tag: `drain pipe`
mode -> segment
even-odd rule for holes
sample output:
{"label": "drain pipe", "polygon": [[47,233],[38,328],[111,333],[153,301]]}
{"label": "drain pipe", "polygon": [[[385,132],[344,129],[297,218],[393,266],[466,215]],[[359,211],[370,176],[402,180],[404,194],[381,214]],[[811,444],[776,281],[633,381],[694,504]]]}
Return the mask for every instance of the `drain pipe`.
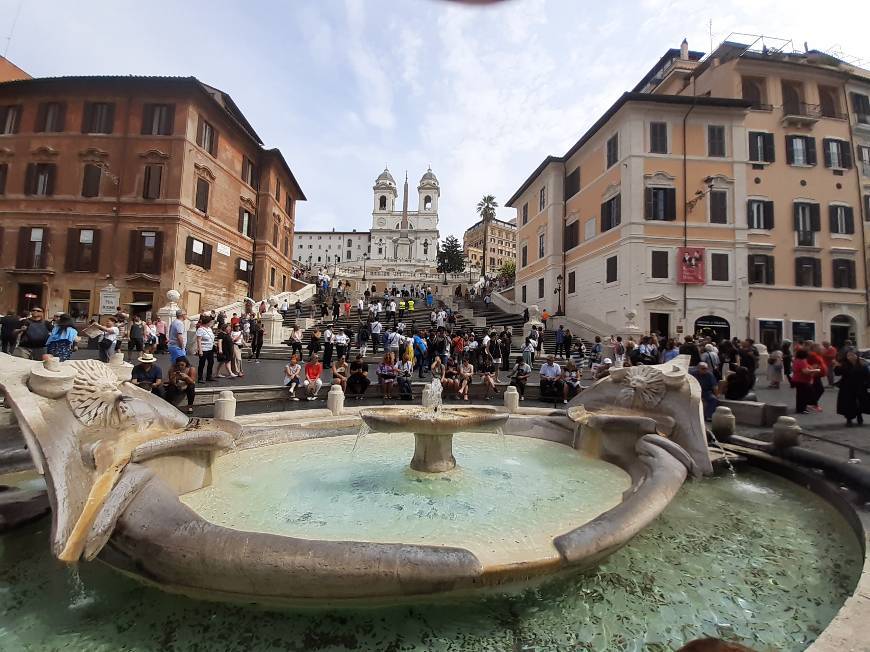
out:
{"label": "drain pipe", "polygon": [[[683,225],[683,247],[687,247],[688,233],[688,213],[689,209],[688,204],[687,175],[687,119],[696,106],[695,101],[695,96],[693,95],[693,102],[688,111],[684,114],[682,122],[683,151],[682,156],[683,188],[683,206],[684,210]],[[686,327],[687,309],[687,284],[683,282],[683,318],[684,328]],[[687,334],[684,331],[683,335]]]}

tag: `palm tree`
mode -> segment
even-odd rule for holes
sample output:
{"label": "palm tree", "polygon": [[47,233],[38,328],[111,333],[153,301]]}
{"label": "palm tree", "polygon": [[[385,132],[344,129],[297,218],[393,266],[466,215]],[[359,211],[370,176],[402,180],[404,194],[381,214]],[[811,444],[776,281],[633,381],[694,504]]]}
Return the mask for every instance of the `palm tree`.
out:
{"label": "palm tree", "polygon": [[481,264],[482,264],[482,276],[486,279],[486,262],[488,254],[488,227],[490,220],[495,219],[496,211],[498,204],[493,195],[487,194],[478,202],[476,209],[477,213],[481,216],[484,228],[482,253],[483,253]]}

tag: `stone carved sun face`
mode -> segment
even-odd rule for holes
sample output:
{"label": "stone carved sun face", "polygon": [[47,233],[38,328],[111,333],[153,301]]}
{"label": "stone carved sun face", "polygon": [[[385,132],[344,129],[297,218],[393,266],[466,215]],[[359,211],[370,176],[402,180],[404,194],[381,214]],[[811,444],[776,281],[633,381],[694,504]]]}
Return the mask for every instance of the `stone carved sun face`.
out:
{"label": "stone carved sun face", "polygon": [[657,406],[664,397],[667,388],[664,375],[660,370],[647,366],[631,367],[621,380],[622,387],[619,393],[619,402],[624,405],[636,408],[651,408]]}
{"label": "stone carved sun face", "polygon": [[77,371],[72,388],[66,396],[75,416],[86,425],[117,427],[127,419],[127,410],[122,400],[122,394],[118,387],[118,381],[114,373],[101,362],[94,360],[71,361]]}

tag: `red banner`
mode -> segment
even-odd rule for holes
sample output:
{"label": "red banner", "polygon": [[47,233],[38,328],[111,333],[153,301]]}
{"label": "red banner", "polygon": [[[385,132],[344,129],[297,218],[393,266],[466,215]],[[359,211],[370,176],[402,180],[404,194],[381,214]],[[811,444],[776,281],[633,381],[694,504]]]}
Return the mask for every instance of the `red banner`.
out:
{"label": "red banner", "polygon": [[705,284],[705,249],[696,247],[680,247],[678,250],[678,283],[687,284]]}

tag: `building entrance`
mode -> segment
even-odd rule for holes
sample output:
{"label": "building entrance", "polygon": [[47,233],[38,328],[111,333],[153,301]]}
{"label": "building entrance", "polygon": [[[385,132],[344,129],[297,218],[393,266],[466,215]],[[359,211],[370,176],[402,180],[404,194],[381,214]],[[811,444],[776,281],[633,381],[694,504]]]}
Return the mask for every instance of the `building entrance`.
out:
{"label": "building entrance", "polygon": [[731,338],[729,322],[724,318],[713,315],[706,315],[696,319],[694,331],[696,335],[699,335],[704,337],[709,336],[717,343]]}
{"label": "building entrance", "polygon": [[29,312],[33,307],[42,306],[43,288],[41,284],[28,284],[22,283],[18,285],[18,291],[17,308],[19,312]]}
{"label": "building entrance", "polygon": [[857,332],[855,321],[853,318],[847,315],[840,314],[834,317],[831,322],[831,342],[837,349],[841,348],[846,340],[850,340],[855,345]]}
{"label": "building entrance", "polygon": [[773,350],[781,345],[783,334],[783,323],[779,320],[759,320],[759,339],[769,350]]}
{"label": "building entrance", "polygon": [[649,315],[649,333],[652,334],[658,333],[662,337],[667,338],[670,334],[670,313],[650,312]]}

